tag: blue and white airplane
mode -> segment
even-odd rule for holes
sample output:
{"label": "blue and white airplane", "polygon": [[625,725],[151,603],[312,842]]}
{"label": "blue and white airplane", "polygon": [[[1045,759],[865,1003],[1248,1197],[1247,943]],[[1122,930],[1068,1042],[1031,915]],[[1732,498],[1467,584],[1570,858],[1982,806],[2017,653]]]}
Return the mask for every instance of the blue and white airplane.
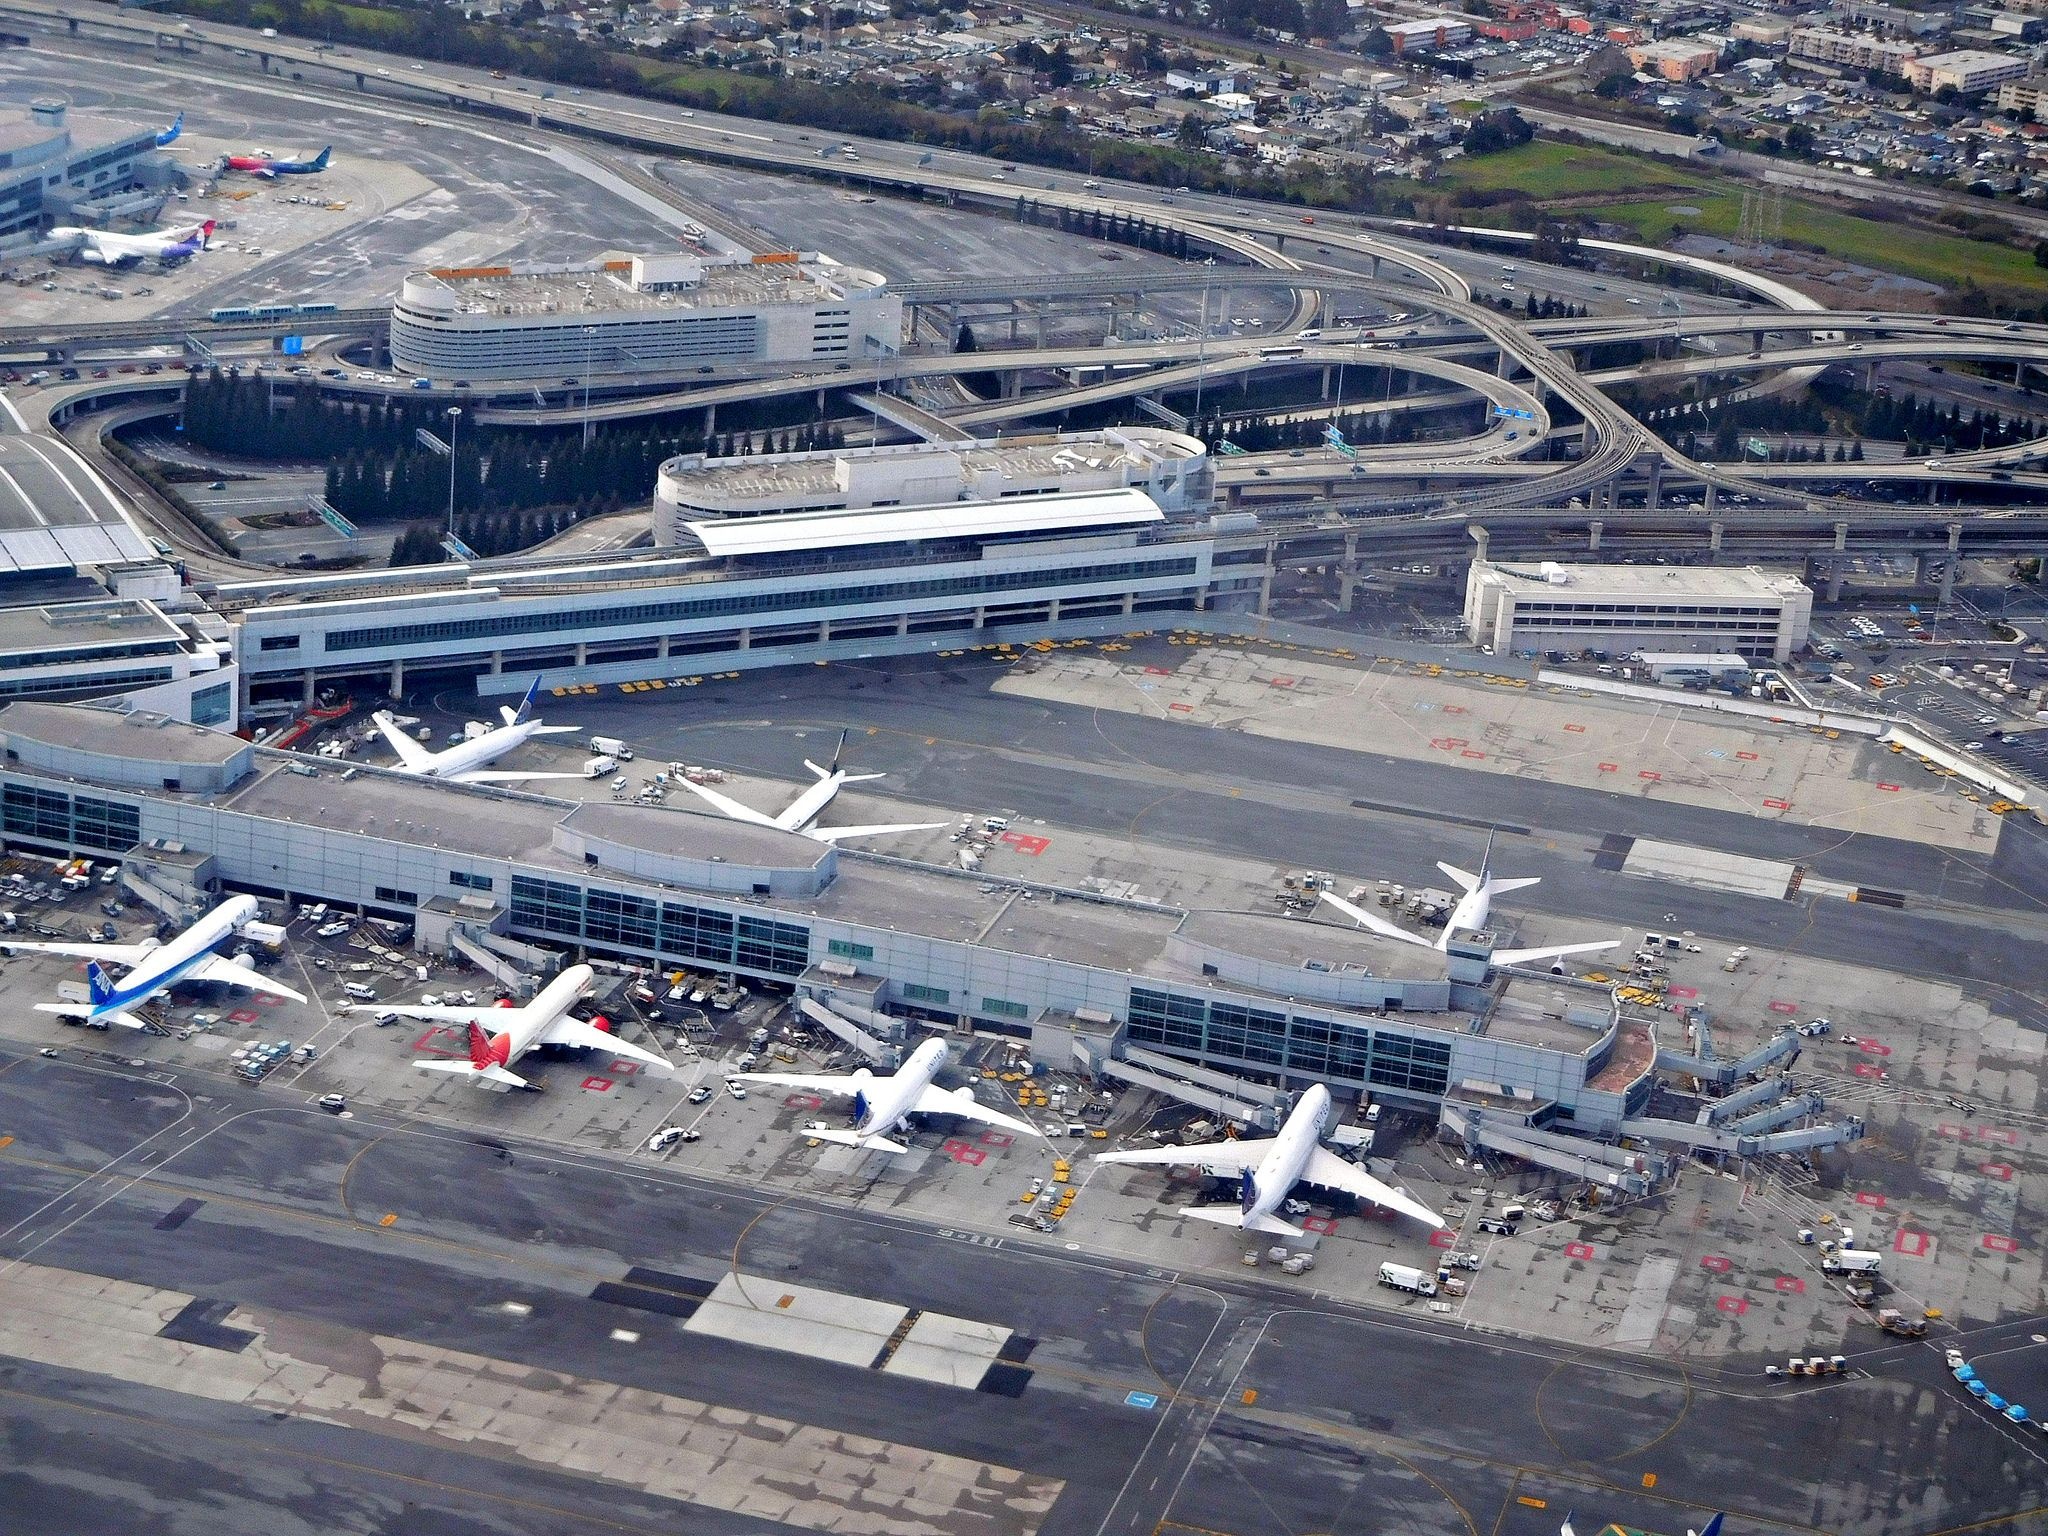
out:
{"label": "blue and white airplane", "polygon": [[225,163],[227,169],[254,175],[266,179],[273,179],[280,175],[309,175],[324,172],[328,166],[332,145],[310,159],[275,157],[267,153],[227,156]]}
{"label": "blue and white airplane", "polygon": [[[1721,1536],[1724,1517],[1722,1513],[1717,1512],[1703,1529],[1696,1532],[1689,1528],[1686,1536]],[[1576,1536],[1573,1523],[1574,1512],[1568,1511],[1561,1525],[1560,1536]]]}
{"label": "blue and white airplane", "polygon": [[487,771],[489,765],[537,735],[577,733],[577,726],[546,726],[533,713],[540,679],[536,676],[517,710],[501,705],[504,726],[436,752],[427,750],[397,727],[387,712],[379,711],[371,719],[398,755],[397,771],[414,776],[443,779],[465,784],[510,783],[534,779],[581,778],[581,774],[551,772]]}
{"label": "blue and white airplane", "polygon": [[[254,896],[236,895],[221,903],[168,943],[58,942],[7,942],[0,945],[6,952],[38,952],[80,957],[88,959],[89,1002],[36,1003],[35,1010],[77,1018],[91,1028],[115,1024],[142,1029],[146,1023],[132,1011],[180,982],[210,982],[253,989],[305,1003],[307,997],[236,960],[214,953],[215,946],[237,934],[262,943],[282,943],[283,928],[256,920],[260,909]],[[102,963],[123,966],[127,971],[118,984],[110,979]]]}
{"label": "blue and white airplane", "polygon": [[155,138],[155,145],[159,148],[167,147],[181,135],[183,122],[183,112],[180,110],[169,127],[159,132]]}
{"label": "blue and white airplane", "polygon": [[947,1043],[934,1037],[921,1043],[892,1075],[878,1076],[865,1066],[848,1075],[754,1072],[738,1074],[740,1081],[791,1087],[807,1092],[853,1098],[853,1128],[846,1130],[813,1126],[803,1132],[807,1137],[864,1150],[900,1154],[909,1151],[908,1143],[898,1138],[912,1114],[947,1115],[983,1122],[1017,1133],[1042,1138],[1044,1133],[1035,1125],[979,1103],[968,1085],[948,1091],[934,1082],[949,1060]]}

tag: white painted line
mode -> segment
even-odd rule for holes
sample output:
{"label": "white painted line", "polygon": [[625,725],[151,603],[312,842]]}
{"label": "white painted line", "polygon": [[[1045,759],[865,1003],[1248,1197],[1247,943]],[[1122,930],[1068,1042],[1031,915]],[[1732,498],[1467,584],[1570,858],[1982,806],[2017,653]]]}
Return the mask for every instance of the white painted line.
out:
{"label": "white painted line", "polygon": [[32,500],[18,482],[4,467],[0,467],[0,481],[4,481],[8,488],[40,525],[48,526],[48,518]]}
{"label": "white painted line", "polygon": [[17,408],[4,392],[0,392],[0,409],[4,409],[6,413],[13,423],[17,431],[27,433],[29,429],[25,420]]}

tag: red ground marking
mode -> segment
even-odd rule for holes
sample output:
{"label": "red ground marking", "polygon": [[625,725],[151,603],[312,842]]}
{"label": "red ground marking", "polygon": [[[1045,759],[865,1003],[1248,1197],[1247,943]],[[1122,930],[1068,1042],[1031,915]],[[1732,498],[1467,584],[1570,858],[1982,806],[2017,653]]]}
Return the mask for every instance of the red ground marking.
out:
{"label": "red ground marking", "polygon": [[2013,1176],[2014,1170],[2011,1165],[1999,1162],[1987,1162],[1980,1165],[1980,1170],[1983,1174],[2001,1181],[2010,1181]]}
{"label": "red ground marking", "polygon": [[1001,1149],[1013,1145],[1015,1139],[1010,1133],[994,1130],[981,1133],[977,1139],[981,1145],[992,1148]]}
{"label": "red ground marking", "polygon": [[1660,782],[1662,776],[1660,771],[1643,770],[1638,773],[1639,779],[1655,782]]}
{"label": "red ground marking", "polygon": [[1016,833],[1004,833],[1000,840],[1006,845],[1025,855],[1035,857],[1040,855],[1049,847],[1050,839],[1044,836]]}
{"label": "red ground marking", "polygon": [[823,1100],[819,1095],[797,1092],[786,1096],[783,1102],[785,1108],[796,1109],[817,1110],[823,1108]]}
{"label": "red ground marking", "polygon": [[445,1026],[435,1026],[427,1030],[414,1042],[413,1049],[417,1052],[447,1057],[460,1057],[469,1055],[465,1045],[459,1048],[446,1047],[432,1043],[439,1037],[445,1037],[452,1042],[459,1042],[463,1038],[450,1028]]}
{"label": "red ground marking", "polygon": [[942,1144],[942,1149],[954,1162],[972,1166],[978,1166],[983,1163],[987,1155],[986,1151],[963,1140],[949,1139]]}
{"label": "red ground marking", "polygon": [[1336,1231],[1337,1224],[1334,1218],[1322,1216],[1311,1216],[1302,1219],[1301,1224],[1305,1231],[1328,1235]]}
{"label": "red ground marking", "polygon": [[2020,1139],[2016,1131],[2008,1128],[1979,1126],[1974,1131],[1979,1140],[1994,1140],[2009,1146],[2018,1146]]}
{"label": "red ground marking", "polygon": [[1618,771],[1618,764],[1607,762],[1602,762],[1597,765],[1598,771],[1605,772],[1613,772]]}
{"label": "red ground marking", "polygon": [[1739,1316],[1745,1314],[1749,1307],[1749,1301],[1739,1296],[1725,1294],[1717,1297],[1716,1306],[1718,1310]]}
{"label": "red ground marking", "polygon": [[1455,1247],[1457,1242],[1457,1233],[1447,1229],[1439,1229],[1431,1233],[1429,1240],[1430,1246],[1440,1249],[1449,1249]]}
{"label": "red ground marking", "polygon": [[610,1078],[592,1075],[582,1079],[581,1087],[587,1091],[600,1092],[609,1092],[614,1085],[614,1080]]}
{"label": "red ground marking", "polygon": [[1697,988],[1674,986],[1668,989],[1668,996],[1674,999],[1688,1000],[1697,998],[1698,994]]}
{"label": "red ground marking", "polygon": [[1806,1289],[1806,1283],[1804,1279],[1794,1276],[1778,1276],[1774,1282],[1776,1290],[1783,1293],[1792,1294],[1803,1294]]}
{"label": "red ground marking", "polygon": [[1962,1140],[1971,1139],[1972,1132],[1967,1128],[1947,1123],[1942,1123],[1937,1125],[1937,1131],[1941,1136]]}
{"label": "red ground marking", "polygon": [[1797,1014],[1800,1006],[1794,1002],[1779,1000],[1773,1000],[1768,1005],[1771,1011],[1783,1014]]}
{"label": "red ground marking", "polygon": [[1891,783],[1881,782],[1876,786],[1880,792],[1890,792],[1894,793],[1899,792],[1900,788],[1899,784]]}
{"label": "red ground marking", "polygon": [[1714,1273],[1723,1274],[1731,1272],[1733,1267],[1732,1260],[1726,1257],[1717,1255],[1703,1256],[1700,1262],[1702,1268]]}
{"label": "red ground marking", "polygon": [[1759,761],[1759,754],[1751,751],[1737,751],[1735,755],[1738,760],[1749,761]]}
{"label": "red ground marking", "polygon": [[1460,753],[1461,758],[1468,759],[1483,759],[1487,756],[1486,752],[1470,749],[1462,749]]}
{"label": "red ground marking", "polygon": [[632,1076],[640,1070],[640,1063],[626,1060],[614,1060],[608,1064],[607,1070],[615,1077]]}
{"label": "red ground marking", "polygon": [[1884,1069],[1872,1063],[1855,1063],[1852,1068],[1853,1074],[1859,1077],[1868,1078],[1878,1078],[1884,1076]]}
{"label": "red ground marking", "polygon": [[234,1022],[244,1024],[256,1022],[259,1015],[253,1010],[244,1008],[233,1011],[227,1016]]}
{"label": "red ground marking", "polygon": [[1987,1250],[2000,1253],[2009,1254],[2019,1251],[2020,1245],[2016,1239],[1998,1234],[1984,1234],[1982,1238],[1982,1246]]}
{"label": "red ground marking", "polygon": [[1789,811],[1791,807],[1790,803],[1781,799],[1766,798],[1761,802],[1765,808],[1780,811]]}
{"label": "red ground marking", "polygon": [[1177,712],[1191,713],[1194,707],[1193,705],[1181,702],[1173,702],[1168,705],[1169,710]]}
{"label": "red ground marking", "polygon": [[1567,723],[1562,727],[1566,732],[1584,734],[1587,728],[1582,724]]}
{"label": "red ground marking", "polygon": [[1877,1041],[1869,1039],[1860,1039],[1857,1046],[1864,1054],[1880,1057],[1889,1057],[1892,1053],[1892,1048]]}
{"label": "red ground marking", "polygon": [[1267,680],[1270,686],[1279,688],[1290,689],[1296,686],[1297,679],[1290,677],[1274,677]]}
{"label": "red ground marking", "polygon": [[1884,1209],[1887,1205],[1887,1197],[1880,1193],[1866,1192],[1855,1193],[1854,1199],[1856,1203],[1874,1209]]}
{"label": "red ground marking", "polygon": [[1581,1242],[1572,1242],[1566,1244],[1564,1251],[1568,1258],[1576,1260],[1590,1260],[1596,1258],[1596,1251],[1595,1246]]}
{"label": "red ground marking", "polygon": [[1447,705],[1442,707],[1442,712],[1449,715],[1462,715],[1468,713],[1466,706],[1457,706]]}
{"label": "red ground marking", "polygon": [[285,999],[275,995],[266,993],[257,993],[252,999],[255,1005],[264,1008],[274,1008],[281,1005]]}
{"label": "red ground marking", "polygon": [[1154,665],[1149,665],[1144,668],[1146,674],[1157,676],[1173,676],[1172,670]]}
{"label": "red ground marking", "polygon": [[1932,1234],[1916,1230],[1902,1229],[1895,1235],[1892,1245],[1894,1251],[1904,1256],[1919,1257],[1930,1257],[1933,1251],[1935,1240]]}
{"label": "red ground marking", "polygon": [[1437,750],[1454,750],[1456,745],[1450,738],[1432,738],[1430,742],[1431,748]]}
{"label": "red ground marking", "polygon": [[1465,738],[1445,738],[1447,745],[1453,748],[1463,748],[1469,745],[1469,740]]}

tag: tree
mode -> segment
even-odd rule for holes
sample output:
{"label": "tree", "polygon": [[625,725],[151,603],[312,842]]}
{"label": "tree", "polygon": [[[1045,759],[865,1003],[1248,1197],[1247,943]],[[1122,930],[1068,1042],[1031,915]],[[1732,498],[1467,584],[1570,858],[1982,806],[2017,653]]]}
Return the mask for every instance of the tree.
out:
{"label": "tree", "polygon": [[1182,117],[1176,132],[1176,142],[1182,149],[1199,150],[1207,146],[1207,129],[1205,121],[1198,112],[1190,111]]}

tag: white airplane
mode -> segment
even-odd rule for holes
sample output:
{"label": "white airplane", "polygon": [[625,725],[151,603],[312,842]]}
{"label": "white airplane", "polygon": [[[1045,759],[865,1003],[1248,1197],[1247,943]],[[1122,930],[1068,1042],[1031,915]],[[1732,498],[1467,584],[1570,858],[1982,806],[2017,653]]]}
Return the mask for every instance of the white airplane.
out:
{"label": "white airplane", "polygon": [[[240,894],[223,901],[167,944],[151,940],[136,944],[105,942],[8,942],[0,946],[9,952],[39,952],[88,958],[89,1002],[36,1003],[35,1010],[79,1019],[92,1028],[113,1023],[140,1030],[147,1024],[132,1011],[181,981],[204,981],[248,988],[303,1002],[306,996],[259,973],[247,964],[213,953],[215,946],[236,933],[265,944],[282,943],[285,929],[257,921],[259,906],[254,897]],[[103,962],[128,968],[119,985],[109,980]]]}
{"label": "white airplane", "polygon": [[868,1150],[902,1153],[910,1149],[890,1134],[904,1129],[911,1114],[950,1115],[988,1123],[1026,1135],[1043,1136],[1036,1126],[978,1103],[970,1086],[949,1090],[937,1087],[934,1080],[947,1063],[950,1054],[944,1041],[934,1038],[922,1042],[893,1075],[879,1076],[863,1067],[848,1075],[740,1073],[741,1081],[765,1083],[854,1098],[854,1125],[851,1130],[809,1129],[804,1133],[817,1139]]}
{"label": "white airplane", "polygon": [[[1721,1536],[1722,1526],[1724,1517],[1722,1513],[1716,1513],[1703,1530],[1696,1532],[1688,1527],[1687,1536]],[[1560,1536],[1576,1536],[1573,1525],[1574,1512],[1568,1511],[1561,1525]]]}
{"label": "white airplane", "polygon": [[50,230],[50,240],[73,243],[79,261],[113,267],[148,258],[167,266],[177,264],[206,249],[216,223],[210,219],[200,223],[146,234],[126,235],[80,227],[57,227]]}
{"label": "white airplane", "polygon": [[1274,1215],[1296,1184],[1304,1182],[1341,1191],[1421,1221],[1434,1229],[1443,1227],[1443,1218],[1423,1204],[1320,1146],[1324,1120],[1331,1102],[1328,1088],[1318,1083],[1304,1092],[1275,1136],[1198,1145],[1112,1152],[1098,1155],[1095,1162],[1124,1165],[1201,1166],[1240,1180],[1239,1207],[1183,1207],[1182,1215],[1270,1234],[1302,1235],[1302,1229]]}
{"label": "white airplane", "polygon": [[526,1006],[437,1005],[384,1002],[350,1005],[349,1011],[390,1013],[431,1022],[466,1024],[468,1059],[414,1063],[421,1070],[459,1074],[475,1082],[525,1088],[530,1082],[508,1069],[536,1046],[548,1044],[602,1050],[617,1058],[627,1058],[671,1073],[675,1068],[665,1057],[571,1017],[569,1011],[588,989],[593,973],[587,964],[568,967]]}
{"label": "white airplane", "polygon": [[466,784],[509,783],[535,779],[579,778],[580,774],[552,772],[488,771],[488,766],[537,735],[576,734],[577,726],[546,726],[532,714],[540,679],[535,678],[517,710],[500,706],[505,724],[471,740],[461,741],[439,752],[429,751],[398,728],[387,711],[377,711],[371,718],[398,755],[397,771],[416,776],[443,779]]}
{"label": "white airplane", "polygon": [[[1480,870],[1476,875],[1439,860],[1438,867],[1465,892],[1452,911],[1441,936],[1433,941],[1402,927],[1328,891],[1321,892],[1323,899],[1360,925],[1383,937],[1443,951],[1455,933],[1484,930],[1493,896],[1537,885],[1541,877],[1503,879],[1491,877],[1490,862],[1493,835],[1490,831]],[[1495,951],[1491,958],[1495,965],[1512,965],[1614,948],[1619,940],[1581,943]]]}
{"label": "white airplane", "polygon": [[844,784],[879,779],[883,774],[850,774],[840,766],[847,735],[843,729],[829,769],[806,759],[804,764],[819,779],[778,814],[770,816],[685,778],[682,785],[731,819],[792,832],[830,843],[845,839],[938,829],[946,823],[877,825],[846,827],[817,827],[816,821]]}

